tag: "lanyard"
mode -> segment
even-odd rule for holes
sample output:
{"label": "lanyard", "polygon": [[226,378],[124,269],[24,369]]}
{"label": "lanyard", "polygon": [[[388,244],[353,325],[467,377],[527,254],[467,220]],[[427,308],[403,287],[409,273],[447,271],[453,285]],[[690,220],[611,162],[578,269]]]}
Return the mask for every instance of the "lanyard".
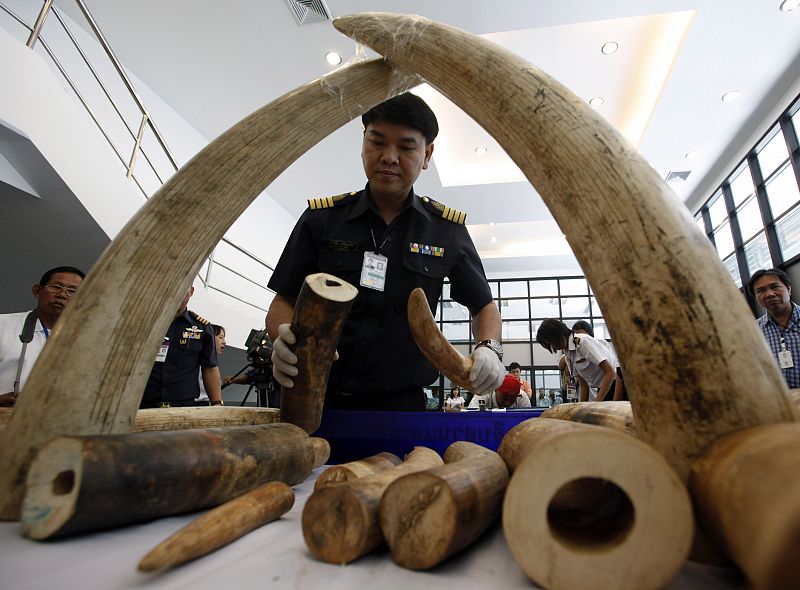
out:
{"label": "lanyard", "polygon": [[387,233],[382,243],[378,247],[372,227],[370,227],[370,231],[373,243],[375,250],[374,250],[376,254],[380,254],[380,251],[387,242],[391,234],[396,226],[394,223]]}
{"label": "lanyard", "polygon": [[49,338],[49,332],[47,328],[44,324],[40,318],[40,325],[41,325],[45,335],[46,339]]}

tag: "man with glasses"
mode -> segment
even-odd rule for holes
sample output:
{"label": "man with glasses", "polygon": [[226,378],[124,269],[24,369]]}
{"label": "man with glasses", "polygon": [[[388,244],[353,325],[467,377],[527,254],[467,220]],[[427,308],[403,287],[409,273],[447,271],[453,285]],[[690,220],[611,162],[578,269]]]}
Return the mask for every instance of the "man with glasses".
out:
{"label": "man with glasses", "polygon": [[774,269],[759,270],[754,273],[749,284],[750,293],[755,297],[759,304],[767,313],[761,317],[757,321],[789,387],[794,388],[800,387],[800,307],[790,300],[792,284],[787,274],[781,270]]}
{"label": "man with glasses", "polygon": [[80,269],[70,266],[61,266],[49,270],[43,275],[38,283],[31,288],[37,303],[35,310],[16,313],[0,315],[0,393],[0,408],[13,406],[33,366],[49,336],[67,305],[78,289],[85,275]]}

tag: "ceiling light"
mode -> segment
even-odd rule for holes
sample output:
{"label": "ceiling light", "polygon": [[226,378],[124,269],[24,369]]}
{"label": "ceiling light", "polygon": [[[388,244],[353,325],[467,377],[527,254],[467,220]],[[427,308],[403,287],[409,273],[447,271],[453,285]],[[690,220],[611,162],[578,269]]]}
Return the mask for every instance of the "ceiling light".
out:
{"label": "ceiling light", "polygon": [[486,154],[488,150],[485,146],[479,146],[474,149],[475,154],[481,155]]}
{"label": "ceiling light", "polygon": [[694,159],[698,157],[699,156],[699,152],[695,151],[690,151],[685,154],[685,158],[688,159]]}
{"label": "ceiling light", "polygon": [[493,227],[495,224],[495,222],[489,222],[488,226],[489,225],[491,227]]}
{"label": "ceiling light", "polygon": [[496,243],[497,242],[497,238],[494,236],[493,235],[490,239],[491,244],[492,243]]}
{"label": "ceiling light", "polygon": [[337,53],[332,51],[325,54],[325,58],[328,64],[333,66],[338,65],[342,63],[342,57]]}
{"label": "ceiling light", "polygon": [[782,12],[789,12],[794,10],[800,8],[800,0],[784,0],[779,7]]}
{"label": "ceiling light", "polygon": [[733,90],[726,93],[722,95],[721,100],[724,102],[732,102],[736,100],[740,97],[740,91]]}
{"label": "ceiling light", "polygon": [[619,48],[619,43],[611,41],[604,44],[601,48],[601,52],[605,55],[611,55],[615,53]]}
{"label": "ceiling light", "polygon": [[599,96],[595,96],[588,101],[588,104],[594,108],[596,108],[603,105],[605,101],[603,100],[605,99]]}

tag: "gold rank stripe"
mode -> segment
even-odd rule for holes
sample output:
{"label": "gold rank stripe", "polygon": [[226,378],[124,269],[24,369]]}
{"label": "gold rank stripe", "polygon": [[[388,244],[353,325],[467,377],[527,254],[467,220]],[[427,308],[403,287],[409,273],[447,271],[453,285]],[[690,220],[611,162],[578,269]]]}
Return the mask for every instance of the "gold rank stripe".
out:
{"label": "gold rank stripe", "polygon": [[319,209],[323,209],[333,207],[334,203],[334,197],[325,197],[321,198],[310,199],[308,201],[310,209],[314,210]]}
{"label": "gold rank stripe", "polygon": [[442,216],[445,219],[454,223],[463,224],[466,218],[466,214],[462,212],[455,209],[449,207],[445,205],[443,209]]}

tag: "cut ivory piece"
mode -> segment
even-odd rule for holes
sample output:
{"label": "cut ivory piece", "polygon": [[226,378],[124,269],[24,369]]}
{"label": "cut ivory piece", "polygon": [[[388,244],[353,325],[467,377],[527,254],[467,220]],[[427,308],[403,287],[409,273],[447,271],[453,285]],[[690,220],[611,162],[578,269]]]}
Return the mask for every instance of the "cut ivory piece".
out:
{"label": "cut ivory piece", "polygon": [[[670,461],[684,482],[691,464],[716,437],[751,426],[798,419],[785,383],[746,304],[707,238],[700,232],[689,213],[649,164],[597,113],[565,87],[518,56],[478,36],[416,16],[371,13],[337,18],[334,27],[379,52],[391,63],[418,74],[467,113],[497,140],[541,195],[568,240],[597,297],[620,354],[640,439],[653,445]],[[605,248],[597,248],[598,230],[602,232]]]}
{"label": "cut ivory piece", "polygon": [[[372,106],[420,82],[416,77],[399,73],[377,59],[340,69],[289,93],[253,113],[211,143],[175,174],[134,216],[97,261],[55,329],[31,373],[9,425],[0,433],[0,519],[18,519],[28,467],[38,449],[49,439],[62,435],[115,434],[129,432],[157,349],[182,298],[202,263],[224,234],[247,207],[291,163],[319,141]],[[181,232],[174,231],[176,220],[180,220]]]}

